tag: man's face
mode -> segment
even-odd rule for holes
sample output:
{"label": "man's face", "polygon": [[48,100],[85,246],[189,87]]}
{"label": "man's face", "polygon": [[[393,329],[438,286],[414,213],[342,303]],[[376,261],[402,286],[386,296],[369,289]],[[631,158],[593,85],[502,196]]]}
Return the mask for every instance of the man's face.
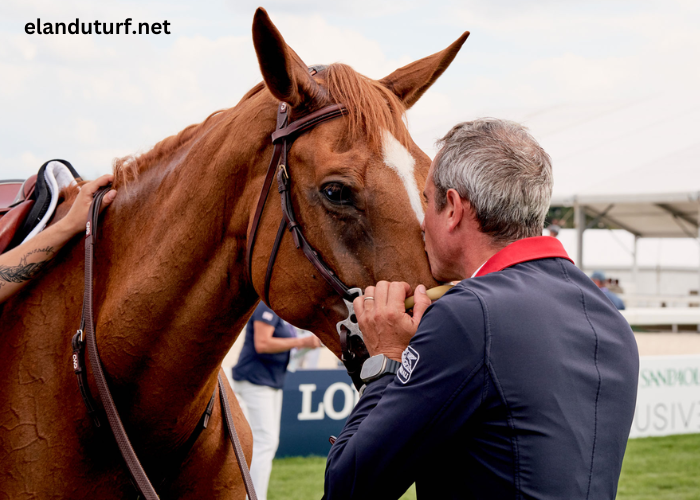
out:
{"label": "man's face", "polygon": [[445,222],[442,220],[445,213],[445,209],[439,214],[435,202],[435,186],[433,180],[433,171],[435,164],[435,160],[433,160],[427,178],[423,195],[427,205],[423,222],[421,228],[424,234],[425,246],[429,260],[433,277],[440,281],[448,281],[451,279],[446,277],[445,261],[446,255],[440,250],[444,250],[446,234],[444,234]]}

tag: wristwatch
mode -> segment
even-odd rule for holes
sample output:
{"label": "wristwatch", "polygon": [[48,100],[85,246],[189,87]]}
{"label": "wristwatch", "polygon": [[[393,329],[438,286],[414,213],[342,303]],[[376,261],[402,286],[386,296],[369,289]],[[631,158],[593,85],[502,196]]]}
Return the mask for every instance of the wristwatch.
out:
{"label": "wristwatch", "polygon": [[362,367],[360,377],[362,381],[366,384],[375,380],[387,374],[395,374],[402,363],[389,358],[383,354],[379,354],[371,357],[365,361]]}

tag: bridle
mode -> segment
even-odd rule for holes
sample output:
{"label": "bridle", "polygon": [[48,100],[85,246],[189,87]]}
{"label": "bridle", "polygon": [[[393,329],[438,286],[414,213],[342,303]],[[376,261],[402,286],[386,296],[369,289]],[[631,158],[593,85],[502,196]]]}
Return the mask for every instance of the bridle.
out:
{"label": "bridle", "polygon": [[273,151],[257,204],[248,238],[246,257],[248,275],[252,284],[252,257],[259,224],[275,174],[281,199],[282,217],[269,258],[265,275],[263,298],[266,304],[270,305],[269,292],[274,265],[285,230],[289,230],[292,234],[296,248],[302,250],[305,256],[324,279],[343,300],[348,310],[348,317],[336,325],[343,354],[341,358],[358,390],[362,386],[359,376],[361,365],[368,355],[354,312],[353,299],[362,294],[361,288],[351,288],[344,284],[323,260],[316,250],[307,241],[295,216],[291,195],[291,180],[287,155],[295,139],[319,124],[340,117],[348,112],[343,104],[330,105],[290,122],[290,107],[286,102],[280,102],[277,111],[276,128],[272,135]]}
{"label": "bridle", "polygon": [[285,230],[288,229],[292,234],[296,248],[300,249],[329,285],[345,300],[352,301],[356,295],[336,275],[306,240],[296,219],[291,198],[291,187],[287,157],[288,152],[297,137],[321,123],[341,116],[347,112],[345,106],[341,104],[330,105],[295,121],[289,122],[289,105],[282,101],[278,106],[276,131],[271,135],[274,147],[272,156],[258,201],[247,244],[247,258],[248,274],[252,281],[252,257],[257,231],[271,186],[273,178],[276,174],[283,215],[268,262],[264,285],[264,301],[269,305],[269,290],[274,264]]}

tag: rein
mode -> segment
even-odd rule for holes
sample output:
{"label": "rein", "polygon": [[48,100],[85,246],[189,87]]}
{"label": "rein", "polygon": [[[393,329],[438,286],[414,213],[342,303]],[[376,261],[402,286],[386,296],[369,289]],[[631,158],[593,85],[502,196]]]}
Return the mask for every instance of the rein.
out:
{"label": "rein", "polygon": [[[104,372],[97,347],[94,323],[93,292],[93,276],[94,250],[99,212],[103,197],[109,191],[110,185],[97,191],[90,207],[86,229],[85,252],[85,284],[81,327],[73,338],[73,367],[78,380],[78,384],[89,414],[98,428],[100,424],[86,378],[87,372],[84,366],[84,344],[87,343],[88,355],[92,366],[99,397],[104,409],[108,422],[131,477],[132,482],[140,492],[140,496],[148,500],[158,500],[159,498],[136,454],[127,435],[110,391]],[[250,474],[235,427],[221,376],[218,373],[218,387],[223,420],[234,449],[235,455],[242,475],[249,500],[257,500]],[[197,426],[186,443],[176,455],[176,459],[183,460],[194,444],[201,433],[207,426],[213,410],[216,388]],[[164,484],[169,475],[165,476],[160,484]]]}

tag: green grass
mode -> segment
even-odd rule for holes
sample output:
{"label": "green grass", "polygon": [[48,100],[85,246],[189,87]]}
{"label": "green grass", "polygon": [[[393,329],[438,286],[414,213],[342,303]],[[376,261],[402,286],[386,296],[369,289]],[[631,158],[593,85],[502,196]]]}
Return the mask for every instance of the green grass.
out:
{"label": "green grass", "polygon": [[[656,438],[633,439],[629,441],[623,465],[617,500],[700,500],[700,434],[691,434]],[[320,457],[278,459],[274,461],[268,492],[268,500],[299,500],[320,499],[323,494],[323,485],[325,465],[325,458]],[[416,500],[415,490],[412,486],[401,500]]]}
{"label": "green grass", "polygon": [[[323,488],[326,458],[322,457],[311,456],[306,458],[299,457],[279,459],[274,460],[268,491],[268,500],[307,500],[314,499],[319,500],[323,495]],[[401,499],[403,500],[416,500],[415,486],[412,486]]]}
{"label": "green grass", "polygon": [[268,487],[268,500],[298,500],[321,499],[323,492],[324,474],[326,457],[295,457],[293,458],[275,459]]}
{"label": "green grass", "polygon": [[618,500],[700,500],[700,434],[691,434],[656,438],[631,439],[628,443],[618,490]]}

